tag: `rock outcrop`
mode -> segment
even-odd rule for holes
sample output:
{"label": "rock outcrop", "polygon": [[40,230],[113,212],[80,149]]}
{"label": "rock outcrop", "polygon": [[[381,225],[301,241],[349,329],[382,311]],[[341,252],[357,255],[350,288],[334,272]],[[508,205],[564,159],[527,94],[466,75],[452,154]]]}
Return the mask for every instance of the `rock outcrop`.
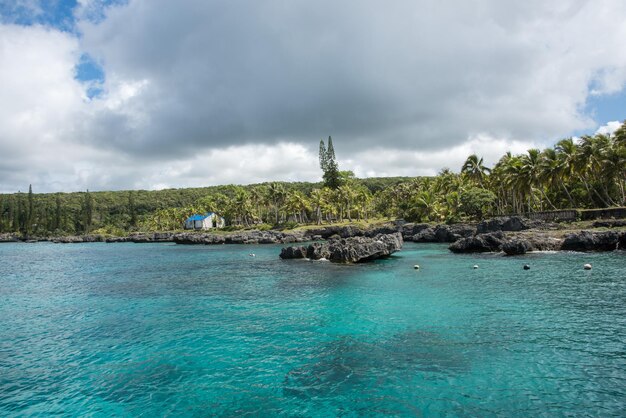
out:
{"label": "rock outcrop", "polygon": [[475,235],[471,237],[460,239],[450,245],[449,248],[452,252],[459,253],[486,252],[497,252],[501,250],[501,246],[505,243],[506,239],[504,233],[500,231]]}
{"label": "rock outcrop", "polygon": [[476,229],[474,226],[465,224],[455,224],[453,225],[438,225],[434,227],[426,227],[412,237],[411,240],[415,242],[429,242],[452,243],[460,239],[470,237],[475,234]]}
{"label": "rock outcrop", "polygon": [[615,231],[597,232],[582,231],[569,234],[565,237],[560,249],[568,251],[611,251],[617,249],[620,238],[620,234]]}
{"label": "rock outcrop", "polygon": [[15,234],[7,233],[2,233],[4,234],[0,234],[0,242],[17,242],[21,240]]}
{"label": "rock outcrop", "polygon": [[499,231],[521,231],[529,228],[528,222],[518,216],[513,216],[509,217],[503,217],[485,220],[484,220],[477,225],[476,232],[480,234]]}
{"label": "rock outcrop", "polygon": [[618,249],[626,249],[626,231],[607,231],[597,232],[583,231],[571,233],[562,238],[555,237],[544,231],[529,231],[519,234],[514,233],[507,235],[501,231],[488,233],[478,234],[470,238],[460,239],[448,247],[452,252],[459,253],[486,252],[497,252],[502,251],[507,255],[520,255],[530,251],[546,251],[551,250],[574,251],[612,251]]}
{"label": "rock outcrop", "polygon": [[595,228],[602,228],[600,227],[611,228],[622,227],[626,226],[626,219],[611,219],[609,220],[602,220],[596,221],[591,225]]}
{"label": "rock outcrop", "polygon": [[50,240],[55,243],[86,243],[101,242],[105,242],[106,238],[102,235],[83,235],[79,236],[64,236],[51,238]]}
{"label": "rock outcrop", "polygon": [[284,259],[305,258],[317,260],[324,258],[332,262],[347,263],[357,263],[374,260],[378,258],[385,257],[401,249],[403,244],[402,234],[399,231],[391,234],[379,234],[373,237],[364,237],[360,236],[345,238],[338,237],[323,243],[315,243],[305,246],[286,247],[281,250],[280,258]]}
{"label": "rock outcrop", "polygon": [[505,242],[501,246],[501,250],[507,255],[522,255],[529,251],[533,248],[530,242],[524,239],[513,239]]}
{"label": "rock outcrop", "polygon": [[229,234],[199,233],[179,233],[173,235],[172,240],[178,244],[265,244],[288,243],[302,242],[311,239],[301,232],[295,232],[285,233],[278,231],[263,231],[253,230],[251,231],[245,231]]}

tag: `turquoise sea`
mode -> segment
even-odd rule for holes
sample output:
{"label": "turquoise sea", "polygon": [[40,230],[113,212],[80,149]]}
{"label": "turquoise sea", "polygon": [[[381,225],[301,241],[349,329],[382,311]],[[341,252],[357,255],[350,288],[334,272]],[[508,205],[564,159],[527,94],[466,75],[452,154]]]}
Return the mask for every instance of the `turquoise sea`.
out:
{"label": "turquoise sea", "polygon": [[[512,258],[495,255],[452,255],[444,245],[406,243],[403,251],[388,259],[349,267],[321,261],[279,260],[280,246],[178,246],[170,244],[0,244],[0,416],[324,416],[428,416],[488,417],[585,416],[626,416],[626,253],[542,253]],[[592,271],[583,271],[583,263],[593,263]]]}

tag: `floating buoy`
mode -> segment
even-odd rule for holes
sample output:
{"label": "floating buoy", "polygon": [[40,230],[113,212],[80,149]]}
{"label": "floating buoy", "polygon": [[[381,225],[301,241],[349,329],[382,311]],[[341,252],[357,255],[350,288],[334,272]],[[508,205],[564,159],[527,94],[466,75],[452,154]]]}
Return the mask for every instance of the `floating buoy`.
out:
{"label": "floating buoy", "polygon": [[415,266],[414,264],[414,269],[419,270],[420,268],[420,267],[417,263]]}
{"label": "floating buoy", "polygon": [[473,269],[477,269],[480,267],[478,265],[474,265],[473,268]]}
{"label": "floating buoy", "polygon": [[251,257],[255,257],[255,254],[254,253],[250,253],[249,256]]}
{"label": "floating buoy", "polygon": [[585,263],[583,267],[584,269],[585,270],[590,270],[592,269],[592,265],[588,263],[586,265]]}
{"label": "floating buoy", "polygon": [[530,268],[531,267],[527,264],[526,263],[523,267],[524,270],[529,270]]}

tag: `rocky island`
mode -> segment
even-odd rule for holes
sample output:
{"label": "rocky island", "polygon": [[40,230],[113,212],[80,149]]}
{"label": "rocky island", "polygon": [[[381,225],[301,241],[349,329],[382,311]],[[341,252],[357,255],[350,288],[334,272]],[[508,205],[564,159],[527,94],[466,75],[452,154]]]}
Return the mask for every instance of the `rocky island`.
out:
{"label": "rocky island", "polygon": [[322,243],[313,243],[307,246],[294,246],[283,248],[280,254],[280,258],[285,259],[292,259],[305,258],[315,260],[326,259],[332,262],[347,263],[357,263],[375,260],[382,257],[386,257],[401,249],[403,244],[403,239],[400,232],[388,234],[379,234],[373,237],[365,237],[359,236],[347,238],[343,238],[335,236]]}

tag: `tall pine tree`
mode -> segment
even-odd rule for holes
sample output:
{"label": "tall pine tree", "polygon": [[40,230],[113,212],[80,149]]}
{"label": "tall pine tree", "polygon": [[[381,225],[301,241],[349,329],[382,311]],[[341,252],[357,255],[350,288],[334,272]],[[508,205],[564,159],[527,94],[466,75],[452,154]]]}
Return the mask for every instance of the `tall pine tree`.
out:
{"label": "tall pine tree", "polygon": [[329,135],[327,147],[322,139],[320,142],[319,155],[320,167],[324,173],[323,176],[324,185],[332,189],[337,189],[341,184],[341,180],[332,140],[332,139]]}

